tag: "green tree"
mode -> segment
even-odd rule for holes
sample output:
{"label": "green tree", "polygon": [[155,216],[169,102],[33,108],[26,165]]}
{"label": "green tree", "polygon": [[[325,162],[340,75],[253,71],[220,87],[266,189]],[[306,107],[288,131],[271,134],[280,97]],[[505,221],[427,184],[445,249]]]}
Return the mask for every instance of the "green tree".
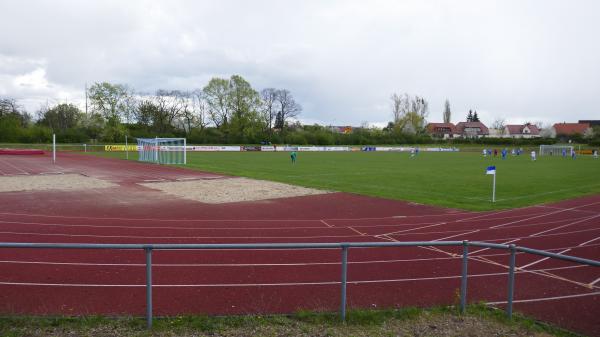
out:
{"label": "green tree", "polygon": [[82,116],[82,113],[78,107],[72,104],[59,104],[47,110],[42,112],[41,118],[37,123],[47,126],[53,130],[58,131],[64,131],[68,129],[75,128],[77,127],[78,123]]}
{"label": "green tree", "polygon": [[228,80],[220,78],[212,78],[209,82],[203,89],[204,97],[208,106],[208,112],[209,118],[218,129],[222,126],[227,126],[229,120],[231,116],[229,101],[229,91],[230,89]]}
{"label": "green tree", "polygon": [[130,110],[128,104],[128,99],[130,94],[128,89],[125,85],[119,84],[113,84],[106,82],[99,83],[94,83],[88,90],[88,94],[93,111],[102,115],[110,124],[115,125],[120,122],[121,117],[129,118],[125,114]]}

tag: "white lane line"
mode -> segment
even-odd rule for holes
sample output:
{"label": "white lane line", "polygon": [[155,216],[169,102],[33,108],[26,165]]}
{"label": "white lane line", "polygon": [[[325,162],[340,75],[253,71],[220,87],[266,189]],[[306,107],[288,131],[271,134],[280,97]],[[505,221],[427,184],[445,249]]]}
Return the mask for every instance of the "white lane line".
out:
{"label": "white lane line", "polygon": [[[550,257],[547,257],[543,258],[528,264],[523,266],[517,267],[520,269],[524,269],[533,265],[540,263],[549,259],[550,259]],[[571,250],[572,249],[566,249],[556,253],[558,254],[562,254]]]}
{"label": "white lane line", "polygon": [[428,225],[420,227],[413,228],[409,229],[396,231],[387,233],[382,234],[384,235],[389,235],[407,232],[413,231],[415,230],[427,228],[434,227],[446,224],[446,222],[440,222],[442,223],[431,224],[433,225]]}
{"label": "white lane line", "polygon": [[[295,286],[318,285],[337,285],[341,283],[340,281],[323,281],[319,282],[299,282],[277,283],[233,283],[227,284],[223,283],[211,284],[153,284],[152,287],[252,287],[275,286]],[[145,284],[102,284],[58,283],[45,283],[23,282],[0,282],[0,285],[19,286],[37,286],[60,287],[145,287]],[[440,276],[430,277],[412,278],[373,280],[364,280],[348,281],[347,284],[362,284],[385,283],[424,281],[431,281],[451,279],[460,279],[462,275],[451,275],[449,276]],[[506,272],[499,272],[497,273],[471,274],[467,278],[506,276]],[[525,271],[521,272],[517,271],[516,273],[533,273],[533,271]]]}
{"label": "white lane line", "polygon": [[0,234],[17,235],[40,236],[53,236],[76,237],[107,238],[119,238],[142,239],[308,239],[331,238],[352,238],[361,237],[358,235],[345,235],[313,236],[144,236],[122,235],[102,235],[80,234],[43,233],[23,232],[0,232]]}
{"label": "white lane line", "polygon": [[[569,295],[549,297],[537,298],[533,299],[513,300],[513,303],[523,303],[534,302],[547,301],[565,299],[583,297],[600,295],[600,291],[598,292],[579,294]],[[508,302],[506,301],[496,301],[492,302],[487,302],[486,304],[488,305],[492,305],[505,304]]]}
{"label": "white lane line", "polygon": [[[153,266],[160,267],[251,267],[274,266],[291,266],[334,265],[340,265],[339,261],[331,262],[309,262],[287,263],[170,263],[153,263]],[[105,263],[83,262],[63,262],[41,261],[4,260],[3,260],[0,260],[0,263],[8,264],[41,265],[54,265],[77,266],[93,266],[142,267],[146,267],[145,263]],[[393,263],[416,262],[426,262],[437,261],[454,260],[461,257],[441,257],[431,258],[426,258],[401,259],[381,260],[348,261],[348,264],[380,264]],[[555,268],[558,269],[571,269],[575,268],[588,267],[587,265],[573,265],[569,266]],[[481,255],[479,257],[490,257],[505,256],[508,254],[502,253]],[[518,252],[517,255],[522,255],[527,253]]]}
{"label": "white lane line", "polygon": [[320,222],[326,225],[326,226],[332,228],[330,227],[334,227],[335,226],[331,225],[325,221],[326,220],[321,219]]}
{"label": "white lane line", "polygon": [[[564,209],[564,208],[550,206],[542,205],[537,205],[533,207],[546,208],[547,208],[559,210]],[[591,211],[586,210],[572,209],[572,211],[581,212],[591,214],[599,214],[599,212]]]}
{"label": "white lane line", "polygon": [[362,232],[361,232],[357,230],[352,227],[348,227],[348,228],[356,233],[357,233],[362,236],[364,236],[367,234]]}
{"label": "white lane line", "polygon": [[494,226],[490,227],[491,228],[497,228],[504,227],[508,225],[525,221],[538,218],[561,213],[574,210],[575,209],[592,205],[599,204],[600,204],[600,202],[593,202],[595,203],[591,203],[578,206],[571,208],[563,209],[552,212],[547,213],[523,219],[514,221],[507,223]]}
{"label": "white lane line", "polygon": [[594,286],[596,283],[600,282],[600,278],[597,279],[589,284],[590,286]]}
{"label": "white lane line", "polygon": [[[492,249],[490,248],[483,248],[478,250],[470,252],[467,254],[470,255],[475,254],[484,251]],[[522,240],[519,238],[517,239],[515,239],[503,242],[500,244],[508,244]],[[479,255],[479,257],[483,256],[484,255]]]}
{"label": "white lane line", "polygon": [[553,228],[529,235],[531,237],[533,237],[562,228],[574,225],[585,221],[592,220],[592,219],[600,217],[600,214],[598,214],[596,215],[572,222]]}
{"label": "white lane line", "polygon": [[596,238],[590,240],[578,245],[579,246],[585,246],[587,244],[597,240],[600,240],[600,237],[596,237]]}
{"label": "white lane line", "polygon": [[10,166],[15,169],[21,172],[21,174],[25,174],[27,175],[31,174],[29,172],[22,169],[14,165],[7,161],[3,161],[3,163],[8,165],[9,166]]}

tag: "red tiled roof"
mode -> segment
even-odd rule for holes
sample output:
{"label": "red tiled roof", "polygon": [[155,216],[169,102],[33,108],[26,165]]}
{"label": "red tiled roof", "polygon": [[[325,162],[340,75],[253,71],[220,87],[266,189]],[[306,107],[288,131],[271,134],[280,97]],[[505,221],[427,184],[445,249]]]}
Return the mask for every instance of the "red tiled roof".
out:
{"label": "red tiled roof", "polygon": [[540,130],[535,125],[531,124],[526,124],[522,125],[506,125],[506,129],[507,129],[510,135],[523,134],[523,129],[527,126],[531,132],[527,134],[534,135],[539,135]]}
{"label": "red tiled roof", "polygon": [[479,128],[480,130],[477,135],[486,135],[490,134],[488,129],[483,123],[479,122],[459,122],[456,126],[458,133],[459,133],[463,134],[465,128]]}
{"label": "red tiled roof", "polygon": [[451,134],[456,134],[456,126],[452,123],[431,123],[427,124],[426,128],[429,133],[439,133],[446,132],[446,130],[449,130]]}
{"label": "red tiled roof", "polygon": [[555,130],[557,135],[562,135],[583,134],[590,127],[589,124],[585,123],[557,123],[552,126]]}

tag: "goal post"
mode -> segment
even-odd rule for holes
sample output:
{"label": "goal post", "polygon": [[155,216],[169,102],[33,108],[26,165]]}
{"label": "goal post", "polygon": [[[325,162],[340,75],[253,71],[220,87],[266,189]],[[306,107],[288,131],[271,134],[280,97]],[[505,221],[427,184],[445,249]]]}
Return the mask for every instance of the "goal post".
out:
{"label": "goal post", "polygon": [[160,164],[187,164],[187,156],[186,152],[187,144],[185,138],[160,138],[137,138],[138,150],[138,161],[155,163]]}
{"label": "goal post", "polygon": [[540,145],[540,149],[539,152],[540,156],[548,155],[551,156],[562,156],[564,150],[568,156],[571,156],[574,150],[574,146],[564,145]]}

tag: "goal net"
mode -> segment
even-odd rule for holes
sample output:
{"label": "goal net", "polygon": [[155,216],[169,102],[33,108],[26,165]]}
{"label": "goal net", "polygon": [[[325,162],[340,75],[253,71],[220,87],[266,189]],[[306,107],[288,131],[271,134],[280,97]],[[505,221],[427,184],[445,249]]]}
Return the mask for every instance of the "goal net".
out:
{"label": "goal net", "polygon": [[186,138],[137,138],[138,148],[138,161],[157,163],[160,164],[186,164]]}
{"label": "goal net", "polygon": [[571,156],[571,155],[573,151],[573,146],[561,145],[540,145],[540,156],[546,155],[555,156],[559,156],[563,155],[563,150],[566,155]]}

